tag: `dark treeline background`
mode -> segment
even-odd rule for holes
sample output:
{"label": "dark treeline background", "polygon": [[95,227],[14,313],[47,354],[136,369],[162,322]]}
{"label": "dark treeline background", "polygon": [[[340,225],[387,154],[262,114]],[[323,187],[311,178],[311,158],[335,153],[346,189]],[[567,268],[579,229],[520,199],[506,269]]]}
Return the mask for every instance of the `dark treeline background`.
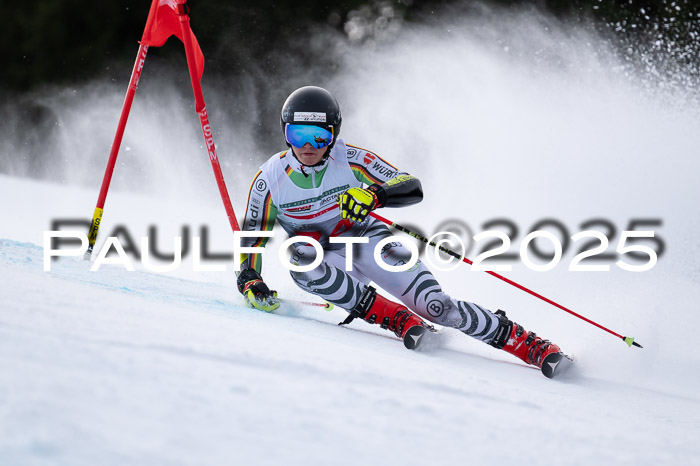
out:
{"label": "dark treeline background", "polygon": [[[233,77],[244,74],[277,73],[293,60],[296,65],[313,64],[325,59],[333,67],[333,49],[308,43],[309,31],[325,30],[351,46],[389,39],[396,30],[412,22],[420,23],[446,8],[457,7],[467,12],[480,6],[474,2],[437,0],[313,0],[298,1],[260,0],[254,1],[190,0],[192,25],[205,54],[207,75]],[[0,90],[11,93],[35,90],[53,84],[78,83],[119,69],[118,80],[128,78],[150,5],[150,0],[119,0],[92,2],[81,0],[30,0],[19,2],[3,2],[4,24],[0,30],[3,65],[0,75]],[[646,52],[654,52],[654,44],[667,55],[671,47],[674,51],[669,58],[683,63],[697,60],[699,0],[543,0],[526,2],[521,0],[489,0],[481,3],[506,10],[516,8],[531,8],[598,29],[620,44],[647,42]],[[183,53],[180,47],[164,47],[156,53],[166,56]]]}

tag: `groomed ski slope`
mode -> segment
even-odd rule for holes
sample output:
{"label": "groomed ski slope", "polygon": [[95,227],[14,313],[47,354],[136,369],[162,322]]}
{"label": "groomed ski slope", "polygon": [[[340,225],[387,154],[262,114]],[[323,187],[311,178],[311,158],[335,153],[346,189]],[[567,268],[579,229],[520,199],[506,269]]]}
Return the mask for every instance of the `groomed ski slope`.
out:
{"label": "groomed ski slope", "polygon": [[[580,352],[579,374],[567,380],[551,380],[493,349],[452,331],[443,331],[439,345],[425,353],[409,352],[392,334],[359,321],[346,328],[336,326],[345,313],[292,306],[272,315],[247,309],[233,286],[232,272],[183,277],[105,266],[93,273],[80,258],[65,258],[53,263],[51,272],[44,272],[41,240],[21,241],[14,225],[0,242],[0,465],[244,464],[425,464],[519,462],[527,458],[550,464],[691,464],[698,456],[697,432],[700,426],[697,364],[686,366],[693,345],[686,341],[655,338],[627,309],[627,327],[635,327],[645,350],[633,349],[568,320],[579,334],[559,330],[558,343]],[[51,204],[64,200],[89,198],[89,191],[2,176],[3,198],[21,192]],[[115,193],[110,200],[115,211],[138,204],[144,213],[159,204],[161,215],[182,214],[182,205],[169,213],[161,201]],[[3,206],[3,218],[22,220],[20,212],[33,209],[29,197],[15,196],[18,202]],[[38,220],[24,219],[25,237],[33,239],[45,229]],[[293,287],[283,285],[282,295],[297,299]],[[537,320],[521,310],[512,311],[527,322]],[[692,311],[679,309],[676,315],[681,320]],[[546,327],[542,321],[529,327]]]}

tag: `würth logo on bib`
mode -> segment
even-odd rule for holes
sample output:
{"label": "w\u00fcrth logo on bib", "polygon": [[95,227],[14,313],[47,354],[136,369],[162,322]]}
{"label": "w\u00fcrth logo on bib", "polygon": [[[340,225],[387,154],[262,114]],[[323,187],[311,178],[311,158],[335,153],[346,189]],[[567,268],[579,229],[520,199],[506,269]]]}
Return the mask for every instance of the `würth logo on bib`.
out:
{"label": "w\u00fcrth logo on bib", "polygon": [[294,122],[319,122],[326,123],[326,113],[318,112],[294,112]]}

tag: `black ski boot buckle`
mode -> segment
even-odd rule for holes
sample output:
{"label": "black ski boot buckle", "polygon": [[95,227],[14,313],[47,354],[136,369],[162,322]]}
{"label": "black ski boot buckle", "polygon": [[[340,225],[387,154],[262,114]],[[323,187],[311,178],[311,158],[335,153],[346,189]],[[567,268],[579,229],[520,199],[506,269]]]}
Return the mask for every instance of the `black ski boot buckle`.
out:
{"label": "black ski boot buckle", "polygon": [[346,325],[353,321],[356,318],[364,318],[372,307],[376,298],[376,289],[371,286],[367,285],[360,299],[354,308],[350,310],[347,318],[342,322],[337,325]]}

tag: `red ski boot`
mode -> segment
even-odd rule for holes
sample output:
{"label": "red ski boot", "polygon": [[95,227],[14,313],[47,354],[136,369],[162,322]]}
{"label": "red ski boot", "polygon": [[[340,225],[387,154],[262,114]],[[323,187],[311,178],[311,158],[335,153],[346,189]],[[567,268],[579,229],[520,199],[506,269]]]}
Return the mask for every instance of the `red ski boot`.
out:
{"label": "red ski boot", "polygon": [[398,337],[403,339],[405,347],[409,349],[416,349],[421,345],[425,332],[431,330],[431,326],[425,323],[421,318],[410,311],[404,305],[390,301],[377,293],[373,287],[367,285],[356,307],[350,311],[350,316],[339,325],[346,324],[358,317],[372,324],[378,324],[383,328],[394,332]]}
{"label": "red ski boot", "polygon": [[495,338],[490,344],[515,356],[527,363],[538,367],[546,377],[551,378],[557,373],[563,372],[564,367],[569,365],[570,359],[562,353],[559,346],[539,337],[533,332],[528,332],[521,326],[509,320],[504,311],[499,310],[495,313],[499,319],[499,325]]}

